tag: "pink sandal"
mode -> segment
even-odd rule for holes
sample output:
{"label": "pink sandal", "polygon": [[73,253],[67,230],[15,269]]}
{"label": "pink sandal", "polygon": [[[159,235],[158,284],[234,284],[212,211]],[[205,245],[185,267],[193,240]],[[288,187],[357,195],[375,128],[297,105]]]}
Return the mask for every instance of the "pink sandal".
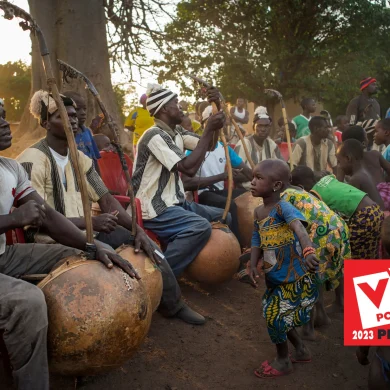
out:
{"label": "pink sandal", "polygon": [[287,375],[293,372],[293,369],[286,371],[279,371],[271,366],[268,361],[266,361],[261,364],[260,369],[255,369],[254,374],[259,378],[265,379],[266,378],[274,378]]}

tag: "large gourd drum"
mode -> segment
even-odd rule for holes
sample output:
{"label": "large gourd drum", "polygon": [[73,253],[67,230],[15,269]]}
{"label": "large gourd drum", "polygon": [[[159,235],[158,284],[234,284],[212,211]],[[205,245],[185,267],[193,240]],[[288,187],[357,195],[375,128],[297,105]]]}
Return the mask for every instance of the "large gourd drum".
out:
{"label": "large gourd drum", "polygon": [[239,263],[239,259],[241,252],[240,246],[235,236],[226,225],[219,223],[212,223],[212,233],[208,242],[192,263],[188,266],[185,272],[185,276],[192,280],[207,284],[219,284],[230,280],[238,270]]}
{"label": "large gourd drum", "polygon": [[251,242],[254,224],[254,212],[255,208],[264,203],[263,202],[262,198],[253,197],[251,192],[247,192],[234,199],[237,207],[237,214],[239,229],[240,234],[243,246],[247,248],[251,248]]}
{"label": "large gourd drum", "polygon": [[50,370],[54,373],[64,375],[81,376],[96,375],[111,370],[120,366],[132,356],[144,340],[150,327],[152,312],[150,299],[142,281],[137,281],[126,274],[117,267],[109,269],[97,261],[86,260],[80,257],[70,257],[38,284],[44,293],[47,302],[49,323],[48,332],[48,346]]}
{"label": "large gourd drum", "polygon": [[136,270],[144,284],[147,292],[151,300],[152,310],[155,311],[158,307],[161,300],[163,288],[163,284],[162,275],[158,268],[152,262],[149,258],[145,253],[141,251],[136,254],[134,251],[134,247],[129,245],[125,246],[122,246],[115,251],[123,258],[131,263]]}

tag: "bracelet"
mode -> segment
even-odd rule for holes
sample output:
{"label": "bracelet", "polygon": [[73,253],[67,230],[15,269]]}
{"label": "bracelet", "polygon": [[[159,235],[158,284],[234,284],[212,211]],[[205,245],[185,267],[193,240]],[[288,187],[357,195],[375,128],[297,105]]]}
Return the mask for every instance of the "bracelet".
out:
{"label": "bracelet", "polygon": [[305,258],[309,255],[314,254],[316,253],[315,248],[311,247],[306,247],[303,251],[303,255]]}

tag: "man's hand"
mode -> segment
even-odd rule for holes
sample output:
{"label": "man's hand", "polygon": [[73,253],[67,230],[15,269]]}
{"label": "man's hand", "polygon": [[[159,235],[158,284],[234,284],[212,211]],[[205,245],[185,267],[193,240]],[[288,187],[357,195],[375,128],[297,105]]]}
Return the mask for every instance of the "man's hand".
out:
{"label": "man's hand", "polygon": [[30,200],[13,211],[12,216],[16,220],[18,227],[24,227],[28,226],[30,227],[37,228],[41,226],[46,216],[45,206],[40,204],[33,200]]}
{"label": "man's hand", "polygon": [[225,114],[221,111],[217,113],[210,116],[207,122],[205,131],[210,132],[215,131],[219,131],[224,125],[226,119]]}
{"label": "man's hand", "polygon": [[160,257],[159,257],[157,253],[155,253],[155,248],[152,244],[151,240],[150,239],[144,231],[144,230],[137,225],[137,230],[135,238],[135,250],[134,248],[135,253],[137,253],[142,249],[147,255],[153,263],[157,265],[161,263]]}
{"label": "man's hand", "polygon": [[305,259],[305,262],[309,272],[313,273],[317,271],[320,262],[317,257],[313,254],[309,254]]}
{"label": "man's hand", "polygon": [[220,94],[219,90],[215,87],[212,86],[207,89],[207,99],[209,103],[215,102],[219,102],[220,98]]}
{"label": "man's hand", "polygon": [[104,264],[109,269],[113,268],[114,264],[120,268],[125,272],[132,278],[139,280],[141,279],[131,264],[131,263],[125,260],[114,251],[111,251],[100,245],[96,243],[97,248],[96,259]]}
{"label": "man's hand", "polygon": [[117,212],[112,212],[114,213],[107,214],[107,213],[92,217],[93,229],[94,231],[107,233],[108,234],[115,230],[117,226],[118,220],[118,218],[113,214]]}
{"label": "man's hand", "polygon": [[233,173],[233,179],[237,179],[240,175],[243,169],[242,168],[240,169],[233,169],[235,168],[232,169]]}

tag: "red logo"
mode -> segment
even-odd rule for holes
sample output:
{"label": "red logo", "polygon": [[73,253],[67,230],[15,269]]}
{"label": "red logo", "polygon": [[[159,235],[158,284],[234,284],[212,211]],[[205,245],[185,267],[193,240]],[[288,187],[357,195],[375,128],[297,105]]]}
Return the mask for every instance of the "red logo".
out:
{"label": "red logo", "polygon": [[390,283],[388,283],[390,278],[390,260],[346,260],[344,264],[344,292],[345,296],[344,307],[344,345],[371,346],[377,346],[382,345],[390,346]]}

